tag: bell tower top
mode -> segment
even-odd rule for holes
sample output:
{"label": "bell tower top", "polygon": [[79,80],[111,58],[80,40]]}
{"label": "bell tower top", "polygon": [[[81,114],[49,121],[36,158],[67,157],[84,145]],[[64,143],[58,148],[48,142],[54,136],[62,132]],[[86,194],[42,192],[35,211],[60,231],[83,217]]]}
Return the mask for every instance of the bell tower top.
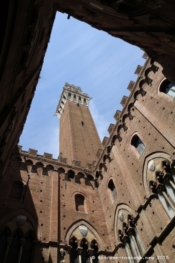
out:
{"label": "bell tower top", "polygon": [[67,101],[71,101],[75,103],[77,103],[81,105],[88,106],[89,104],[90,99],[91,99],[86,93],[82,93],[82,91],[80,87],[72,85],[66,82],[61,95],[58,105],[56,109],[56,115],[60,118],[64,109],[65,105]]}

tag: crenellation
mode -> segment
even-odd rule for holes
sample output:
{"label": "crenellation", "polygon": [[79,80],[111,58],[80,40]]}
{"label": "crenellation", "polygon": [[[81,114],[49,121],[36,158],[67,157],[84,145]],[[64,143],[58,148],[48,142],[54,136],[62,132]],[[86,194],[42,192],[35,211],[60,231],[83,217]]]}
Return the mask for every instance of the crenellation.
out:
{"label": "crenellation", "polygon": [[72,85],[66,82],[61,95],[58,105],[56,109],[56,116],[57,114],[58,118],[61,118],[61,116],[63,112],[66,102],[69,101],[76,103],[79,105],[82,105],[88,107],[90,99],[92,99],[85,93],[83,93],[80,87]]}
{"label": "crenellation", "polygon": [[123,107],[125,107],[127,103],[128,99],[128,97],[127,96],[123,96],[123,97],[120,103]]}
{"label": "crenellation", "polygon": [[142,66],[138,65],[134,73],[134,74],[139,75],[140,75],[142,70]]}
{"label": "crenellation", "polygon": [[28,151],[29,153],[30,154],[36,156],[38,151],[34,149],[30,149],[30,147]]}
{"label": "crenellation", "polygon": [[105,147],[108,142],[109,139],[110,138],[105,136],[102,141],[102,145]]}
{"label": "crenellation", "polygon": [[120,117],[121,113],[121,111],[119,110],[117,110],[114,116],[115,120],[118,121]]}
{"label": "crenellation", "polygon": [[133,90],[135,86],[135,82],[134,81],[130,81],[130,82],[127,88],[130,92],[131,91]]}
{"label": "crenellation", "polygon": [[114,124],[110,124],[108,128],[108,131],[110,135],[111,135],[114,129],[115,125]]}

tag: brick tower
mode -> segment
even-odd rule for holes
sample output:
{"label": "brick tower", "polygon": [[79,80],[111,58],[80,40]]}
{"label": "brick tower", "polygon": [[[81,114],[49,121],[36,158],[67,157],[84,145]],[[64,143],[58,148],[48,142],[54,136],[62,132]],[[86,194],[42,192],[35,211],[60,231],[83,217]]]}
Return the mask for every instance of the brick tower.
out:
{"label": "brick tower", "polygon": [[99,136],[90,112],[88,107],[90,98],[87,94],[83,93],[80,88],[70,84],[66,83],[63,89],[60,100],[57,107],[56,112],[57,115],[60,119],[60,151],[61,155],[67,158],[67,164],[73,164],[80,165],[80,163],[82,167],[87,167],[87,165],[92,163],[97,160],[96,154],[98,150],[102,148],[102,145],[100,141]]}

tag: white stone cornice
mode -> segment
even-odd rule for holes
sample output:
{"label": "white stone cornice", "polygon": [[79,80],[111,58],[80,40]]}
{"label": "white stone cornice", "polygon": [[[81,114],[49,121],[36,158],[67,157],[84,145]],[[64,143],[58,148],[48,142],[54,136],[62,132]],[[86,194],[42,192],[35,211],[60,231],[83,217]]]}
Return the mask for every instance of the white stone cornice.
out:
{"label": "white stone cornice", "polygon": [[72,85],[66,82],[62,92],[58,105],[56,109],[56,115],[60,118],[62,113],[64,109],[64,107],[67,101],[71,101],[78,104],[88,107],[90,99],[91,99],[86,93],[82,93],[82,91],[80,87]]}

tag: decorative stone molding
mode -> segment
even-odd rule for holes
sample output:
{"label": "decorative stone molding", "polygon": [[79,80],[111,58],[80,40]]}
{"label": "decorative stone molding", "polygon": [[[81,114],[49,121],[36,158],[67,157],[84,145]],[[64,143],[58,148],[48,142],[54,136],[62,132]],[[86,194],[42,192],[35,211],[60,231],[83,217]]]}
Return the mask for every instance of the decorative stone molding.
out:
{"label": "decorative stone molding", "polygon": [[64,109],[65,105],[67,101],[71,101],[78,104],[85,106],[88,106],[89,104],[90,98],[86,93],[82,93],[82,91],[80,87],[72,85],[66,82],[62,92],[60,100],[56,109],[56,115],[60,118]]}

